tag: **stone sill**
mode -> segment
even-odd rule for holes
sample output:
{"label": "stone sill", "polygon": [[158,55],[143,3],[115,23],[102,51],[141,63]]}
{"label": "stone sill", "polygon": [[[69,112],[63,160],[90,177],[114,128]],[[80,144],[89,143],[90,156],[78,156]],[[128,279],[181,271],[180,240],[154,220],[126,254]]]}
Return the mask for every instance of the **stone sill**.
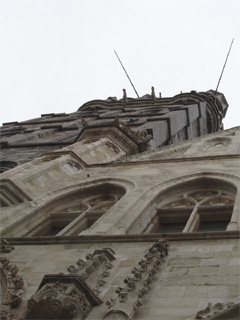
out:
{"label": "stone sill", "polygon": [[208,232],[177,233],[159,234],[155,233],[151,234],[139,234],[117,235],[87,235],[71,236],[31,237],[19,237],[5,238],[11,245],[33,245],[52,244],[57,244],[90,243],[104,243],[113,242],[117,243],[128,242],[154,242],[158,240],[177,241],[207,240],[232,239],[236,239],[240,238],[240,231],[230,231]]}

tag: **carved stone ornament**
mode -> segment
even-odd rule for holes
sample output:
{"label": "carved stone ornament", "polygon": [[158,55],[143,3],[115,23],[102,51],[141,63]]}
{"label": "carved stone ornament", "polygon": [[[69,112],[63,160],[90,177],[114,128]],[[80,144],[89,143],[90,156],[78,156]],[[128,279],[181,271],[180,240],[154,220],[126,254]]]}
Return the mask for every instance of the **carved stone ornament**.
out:
{"label": "carved stone ornament", "polygon": [[101,250],[95,250],[93,254],[86,254],[85,261],[82,259],[77,260],[77,266],[68,266],[67,271],[71,274],[77,274],[91,287],[95,294],[99,295],[101,291],[101,287],[105,286],[106,279],[110,274],[109,270],[113,267],[111,261],[115,260],[114,251],[110,248],[104,248]]}
{"label": "carved stone ornament", "polygon": [[9,244],[7,240],[2,238],[0,240],[1,240],[0,245],[0,252],[3,253],[8,253],[12,251],[13,249],[14,251],[14,247],[10,245]]}
{"label": "carved stone ornament", "polygon": [[159,241],[154,244],[144,256],[144,257],[139,260],[138,266],[133,268],[131,272],[133,276],[127,276],[124,280],[122,286],[117,288],[115,292],[118,297],[109,299],[106,303],[109,309],[109,311],[105,313],[103,319],[132,319],[137,309],[141,307],[144,303],[145,297],[151,289],[151,283],[155,281],[155,276],[159,271],[159,266],[161,265],[162,259],[168,255],[168,243],[165,241]]}
{"label": "carved stone ornament", "polygon": [[83,319],[85,315],[89,312],[92,306],[102,303],[101,299],[98,298],[81,278],[77,275],[66,275],[62,274],[60,275],[46,275],[43,279],[38,290],[28,302],[26,316],[25,314],[25,319],[78,319]]}
{"label": "carved stone ornament", "polygon": [[18,307],[22,300],[24,291],[24,282],[22,277],[18,273],[18,269],[16,265],[11,263],[6,257],[0,256],[0,274],[2,286],[2,300],[0,304],[1,308],[1,320],[11,320],[14,314],[16,308]]}
{"label": "carved stone ornament", "polygon": [[77,261],[76,266],[70,266],[67,268],[68,274],[49,275],[45,275],[37,291],[28,302],[27,311],[24,319],[72,319],[81,320],[88,314],[93,306],[101,304],[102,302],[98,295],[100,292],[99,288],[105,284],[105,280],[109,275],[109,271],[112,267],[111,261],[115,259],[113,254],[114,252],[109,248],[105,248],[101,250],[97,250],[92,254],[87,254],[84,261],[82,258]]}
{"label": "carved stone ornament", "polygon": [[240,313],[239,304],[237,305],[232,302],[228,302],[230,303],[217,303],[215,304],[209,303],[206,309],[199,311],[195,317],[195,319],[207,319],[211,320],[216,319],[225,319],[239,319]]}

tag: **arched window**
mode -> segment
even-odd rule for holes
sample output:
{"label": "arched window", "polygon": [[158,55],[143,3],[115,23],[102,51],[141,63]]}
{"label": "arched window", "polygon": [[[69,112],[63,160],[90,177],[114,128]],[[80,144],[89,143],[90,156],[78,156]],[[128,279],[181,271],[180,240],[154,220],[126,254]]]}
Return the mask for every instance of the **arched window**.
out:
{"label": "arched window", "polygon": [[231,218],[235,199],[236,191],[232,185],[219,180],[202,178],[183,184],[177,186],[168,190],[166,194],[160,195],[156,208],[157,208],[157,213],[151,223],[151,229],[148,228],[148,232],[155,233],[189,232],[208,231],[222,231],[226,230]]}
{"label": "arched window", "polygon": [[48,207],[43,209],[43,213],[41,218],[42,222],[37,224],[29,233],[28,236],[53,236],[57,235],[60,236],[77,235],[84,230],[88,228],[119,200],[125,193],[125,189],[123,187],[110,183],[98,184],[100,185],[85,188],[66,195],[52,202]]}

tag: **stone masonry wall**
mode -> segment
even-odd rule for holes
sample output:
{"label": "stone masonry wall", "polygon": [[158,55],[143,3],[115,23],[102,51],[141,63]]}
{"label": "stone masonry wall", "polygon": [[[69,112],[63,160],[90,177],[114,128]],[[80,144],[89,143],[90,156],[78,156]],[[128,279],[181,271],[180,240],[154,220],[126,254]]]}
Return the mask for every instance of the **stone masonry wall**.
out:
{"label": "stone masonry wall", "polygon": [[[150,285],[150,291],[144,298],[144,304],[135,311],[134,319],[149,320],[163,319],[168,320],[183,320],[195,315],[198,311],[206,308],[209,302],[214,304],[219,302],[223,303],[236,302],[239,297],[239,242],[233,238],[224,240],[172,241],[169,248],[168,255],[154,276],[154,280]],[[116,296],[115,290],[124,284],[124,279],[128,276],[132,276],[131,271],[134,267],[138,267],[137,263],[146,254],[153,243],[149,242],[129,242],[127,243],[101,243],[38,245],[15,245],[15,250],[6,254],[7,258],[18,266],[20,273],[26,283],[26,300],[22,303],[21,312],[25,312],[26,302],[36,291],[45,274],[51,274],[66,273],[68,265],[75,265],[78,259],[83,259],[86,255],[104,247],[111,247],[115,252],[115,260],[111,262],[114,266],[110,271],[110,276],[105,280],[106,284],[102,287],[100,296],[104,303],[93,308],[87,319],[102,319],[107,310],[106,301]]]}

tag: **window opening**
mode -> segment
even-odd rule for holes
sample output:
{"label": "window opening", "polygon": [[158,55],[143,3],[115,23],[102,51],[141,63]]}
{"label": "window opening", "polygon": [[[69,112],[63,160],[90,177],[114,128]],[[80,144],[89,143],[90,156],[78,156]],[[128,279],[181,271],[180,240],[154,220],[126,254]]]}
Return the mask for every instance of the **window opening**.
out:
{"label": "window opening", "polygon": [[32,231],[29,232],[28,236],[67,236],[78,235],[84,230],[90,227],[125,194],[125,190],[123,187],[112,184],[104,184],[88,188],[63,197],[50,204],[49,210],[45,210],[44,215],[47,217],[41,225],[33,226]]}
{"label": "window opening", "polygon": [[215,231],[225,231],[229,222],[229,220],[225,221],[202,221],[200,224],[198,231],[202,232]]}
{"label": "window opening", "polygon": [[51,229],[44,234],[42,235],[45,236],[54,236],[58,234],[63,228],[61,227],[52,227]]}
{"label": "window opening", "polygon": [[156,214],[146,228],[144,232],[157,233],[192,232],[209,231],[222,231],[227,230],[228,225],[231,220],[235,197],[236,192],[231,185],[221,185],[220,181],[201,179],[197,181],[193,181],[191,188],[191,183],[184,188],[184,186],[174,187],[179,191],[175,193],[175,195],[168,191],[168,197],[162,195],[162,201],[156,205],[157,212]]}
{"label": "window opening", "polygon": [[182,232],[185,226],[185,223],[162,223],[161,225],[160,223],[158,230],[157,228],[156,233],[169,233]]}

